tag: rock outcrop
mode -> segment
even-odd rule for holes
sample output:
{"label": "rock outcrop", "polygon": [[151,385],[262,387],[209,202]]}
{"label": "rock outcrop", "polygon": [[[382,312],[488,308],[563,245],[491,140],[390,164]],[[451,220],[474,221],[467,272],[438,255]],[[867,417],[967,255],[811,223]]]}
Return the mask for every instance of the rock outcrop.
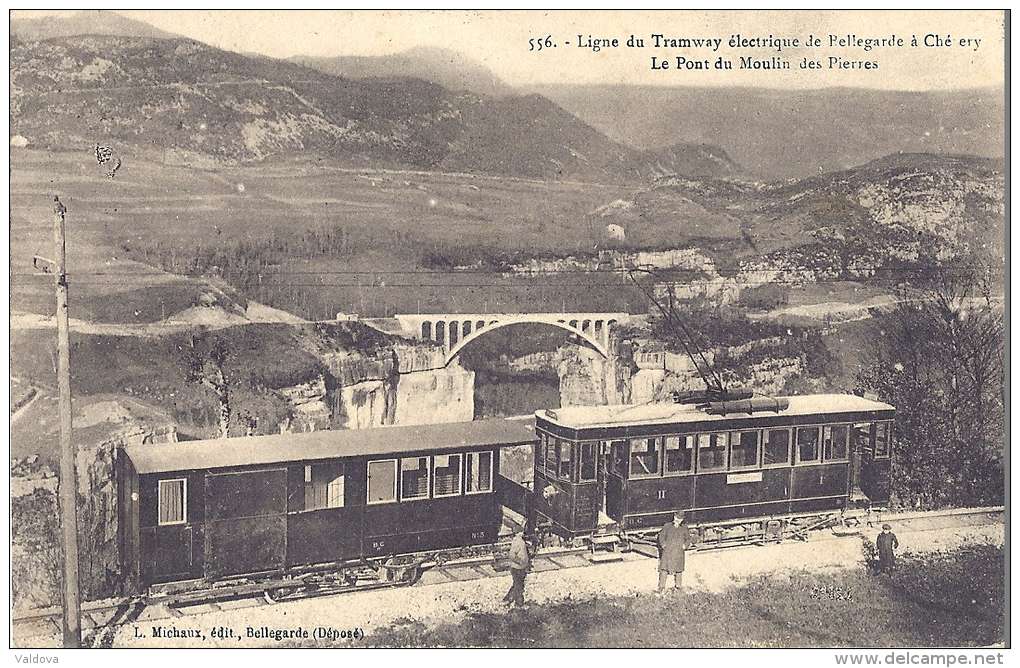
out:
{"label": "rock outcrop", "polygon": [[[75,416],[76,421],[79,569],[82,597],[87,600],[110,597],[121,593],[121,569],[119,560],[116,464],[117,451],[121,446],[177,441],[176,427],[168,421],[160,420],[155,412],[140,419],[138,405],[126,406],[114,400],[104,400],[81,405]],[[58,479],[52,465],[45,462],[36,454],[29,457],[11,461],[11,532],[12,601],[15,609],[45,607],[59,604],[61,576],[57,493]]]}

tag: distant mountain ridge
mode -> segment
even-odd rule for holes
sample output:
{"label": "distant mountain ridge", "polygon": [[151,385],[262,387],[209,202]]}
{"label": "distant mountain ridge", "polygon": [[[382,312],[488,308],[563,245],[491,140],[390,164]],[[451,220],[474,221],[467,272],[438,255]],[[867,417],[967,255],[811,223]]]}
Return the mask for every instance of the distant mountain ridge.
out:
{"label": "distant mountain ridge", "polygon": [[113,11],[101,10],[84,10],[69,16],[56,15],[30,19],[15,18],[10,21],[11,35],[21,40],[30,41],[85,35],[101,35],[163,39],[179,38],[182,36],[161,30],[147,23],[127,18]]}
{"label": "distant mountain ridge", "polygon": [[1002,88],[920,92],[841,88],[810,90],[781,90],[756,88],[663,87],[624,85],[552,85],[527,87],[531,91],[544,95],[615,141],[644,150],[679,142],[723,144],[728,154],[760,180],[798,178],[850,168],[898,152],[975,155],[996,158],[1004,156],[1004,97]]}
{"label": "distant mountain ridge", "polygon": [[403,52],[382,56],[343,56],[327,57],[293,56],[289,61],[310,67],[334,75],[355,79],[409,77],[430,81],[452,91],[466,91],[485,96],[502,96],[520,94],[483,65],[456,51],[432,47],[416,47]]}
{"label": "distant mountain ridge", "polygon": [[43,146],[85,149],[97,143],[125,144],[140,150],[171,152],[185,162],[237,163],[292,157],[317,157],[351,165],[398,166],[447,171],[472,171],[529,178],[604,181],[644,181],[682,166],[690,176],[727,176],[740,171],[719,147],[678,146],[648,154],[612,141],[541,95],[488,97],[464,91],[454,93],[436,84],[413,78],[344,79],[287,61],[244,56],[188,40],[87,35],[11,44],[11,130]]}

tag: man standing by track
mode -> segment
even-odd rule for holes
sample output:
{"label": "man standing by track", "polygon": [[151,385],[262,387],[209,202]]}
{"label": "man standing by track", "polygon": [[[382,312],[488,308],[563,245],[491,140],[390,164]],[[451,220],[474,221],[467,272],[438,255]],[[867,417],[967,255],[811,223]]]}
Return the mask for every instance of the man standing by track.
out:
{"label": "man standing by track", "polygon": [[674,515],[673,520],[662,527],[658,535],[657,543],[659,548],[658,585],[658,594],[665,593],[669,575],[673,574],[675,582],[675,588],[679,590],[682,586],[682,578],[685,565],[685,551],[689,543],[688,529],[684,524],[684,514],[678,511]]}
{"label": "man standing by track", "polygon": [[512,586],[502,600],[512,606],[521,607],[525,606],[523,593],[525,577],[530,567],[530,556],[527,544],[524,538],[524,528],[519,526],[516,530],[510,546],[509,557],[510,570],[513,580]]}

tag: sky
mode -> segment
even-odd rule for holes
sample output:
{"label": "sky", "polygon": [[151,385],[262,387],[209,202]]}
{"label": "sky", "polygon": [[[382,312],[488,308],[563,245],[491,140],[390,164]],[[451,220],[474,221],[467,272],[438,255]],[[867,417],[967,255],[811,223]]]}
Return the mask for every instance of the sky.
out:
{"label": "sky", "polygon": [[[805,89],[841,86],[907,90],[953,89],[1003,85],[1003,15],[995,11],[555,11],[437,11],[415,10],[357,11],[154,11],[118,10],[120,14],[227,50],[258,53],[273,57],[359,55],[385,55],[421,45],[454,49],[482,64],[512,86],[575,83],[705,86],[756,86]],[[729,48],[729,38],[736,34],[753,39],[772,36],[805,41],[810,34],[822,38],[822,48]],[[830,45],[829,36],[880,39],[896,36],[906,40],[903,47],[877,47],[867,51],[857,46]],[[655,49],[652,36],[655,32],[671,39],[721,38],[719,49],[663,45]],[[774,57],[789,63],[790,69],[740,69],[741,55],[772,65]],[[579,38],[618,39],[620,46],[597,51],[579,46]],[[529,50],[529,39],[547,37],[556,47]],[[14,12],[15,18],[72,12]],[[630,35],[644,39],[644,48],[627,48]],[[720,56],[733,63],[732,71],[714,68]],[[803,59],[818,60],[819,68],[801,69]],[[858,69],[863,61],[878,63],[877,69]],[[914,34],[922,43],[915,48],[909,44]],[[924,35],[939,35],[928,39],[933,45],[923,46]],[[707,69],[687,69],[697,64],[707,65]],[[653,69],[653,56],[660,68]]]}

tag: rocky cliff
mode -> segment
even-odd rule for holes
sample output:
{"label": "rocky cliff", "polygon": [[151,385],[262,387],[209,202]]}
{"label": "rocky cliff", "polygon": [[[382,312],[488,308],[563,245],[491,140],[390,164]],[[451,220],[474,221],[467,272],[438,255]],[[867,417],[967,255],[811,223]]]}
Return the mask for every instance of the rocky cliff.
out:
{"label": "rocky cliff", "polygon": [[[130,407],[117,401],[105,400],[78,406],[74,418],[76,422],[79,568],[82,597],[88,601],[120,595],[121,571],[119,560],[116,466],[117,448],[129,445],[177,441],[176,428],[167,420],[153,419],[157,412],[147,412],[145,419],[138,419],[139,407],[135,401]],[[12,602],[16,610],[51,606],[59,603],[61,578],[57,491],[58,481],[53,467],[37,455],[11,460],[11,546]]]}

